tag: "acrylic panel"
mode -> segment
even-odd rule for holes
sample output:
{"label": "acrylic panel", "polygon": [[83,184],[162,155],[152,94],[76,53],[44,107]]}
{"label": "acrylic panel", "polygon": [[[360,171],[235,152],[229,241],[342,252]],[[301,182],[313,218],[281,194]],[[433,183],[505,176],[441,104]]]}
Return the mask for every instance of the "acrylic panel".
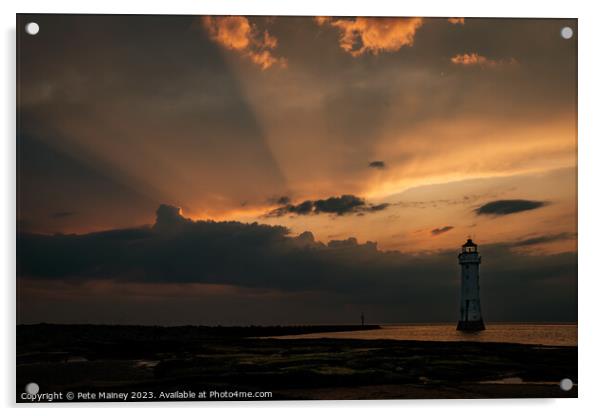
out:
{"label": "acrylic panel", "polygon": [[22,14],[17,16],[17,402],[33,402],[498,398],[577,397],[577,20],[528,18],[98,15]]}

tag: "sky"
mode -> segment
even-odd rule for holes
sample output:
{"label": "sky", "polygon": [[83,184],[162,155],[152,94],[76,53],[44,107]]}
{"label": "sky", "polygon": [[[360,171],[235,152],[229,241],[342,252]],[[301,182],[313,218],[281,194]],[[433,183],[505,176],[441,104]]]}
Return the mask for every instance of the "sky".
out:
{"label": "sky", "polygon": [[[19,28],[33,19],[41,25],[39,35],[18,34],[18,322],[181,324],[220,324],[355,323],[363,311],[368,322],[452,322],[458,318],[459,272],[457,251],[469,236],[480,246],[482,310],[486,321],[576,321],[577,257],[577,20],[545,19],[181,16],[20,15]],[[559,35],[564,26],[572,27],[576,36],[567,40]]]}

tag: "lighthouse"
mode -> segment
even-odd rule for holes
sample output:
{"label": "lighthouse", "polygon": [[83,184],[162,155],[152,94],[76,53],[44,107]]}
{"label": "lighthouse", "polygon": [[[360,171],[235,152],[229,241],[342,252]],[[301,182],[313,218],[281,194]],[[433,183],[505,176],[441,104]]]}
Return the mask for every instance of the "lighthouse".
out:
{"label": "lighthouse", "polygon": [[477,245],[469,238],[462,247],[462,251],[458,256],[459,262],[461,269],[461,289],[460,318],[457,326],[457,330],[470,331],[480,331],[485,329],[482,317],[481,310],[479,290],[479,267],[481,258],[477,250]]}

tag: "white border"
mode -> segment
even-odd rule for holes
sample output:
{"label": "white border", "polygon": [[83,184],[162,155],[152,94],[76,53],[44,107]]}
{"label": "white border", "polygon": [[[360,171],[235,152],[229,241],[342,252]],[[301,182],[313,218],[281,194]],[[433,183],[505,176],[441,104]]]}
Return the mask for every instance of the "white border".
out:
{"label": "white border", "polygon": [[578,17],[581,11],[586,9],[585,2],[582,6],[578,1],[548,0],[543,4],[518,0],[506,0],[502,3],[486,5],[483,1],[471,0],[438,1],[430,0],[397,2],[384,0],[356,1],[324,0],[307,0],[294,2],[278,0],[177,0],[163,2],[153,1],[123,1],[115,0],[92,2],[86,2],[67,0],[55,0],[51,2],[43,0],[21,0],[17,10],[22,13],[59,13],[63,12],[82,13],[158,14],[232,14],[255,15],[284,15],[387,16],[425,16],[502,17]]}
{"label": "white border", "polygon": [[[518,410],[566,415],[570,412],[593,413],[596,408],[601,375],[600,358],[601,343],[600,300],[602,275],[597,257],[598,243],[602,231],[600,216],[602,171],[601,148],[602,134],[598,101],[602,94],[599,77],[602,72],[599,43],[602,38],[600,8],[592,1],[560,1],[530,2],[523,0],[507,0],[496,2],[461,0],[446,1],[422,0],[413,2],[385,0],[353,1],[304,0],[294,2],[279,0],[173,0],[161,2],[114,0],[98,0],[94,2],[78,0],[32,0],[6,1],[2,2],[3,49],[1,116],[4,133],[2,144],[0,170],[2,191],[0,264],[4,265],[2,307],[4,335],[0,344],[3,374],[0,380],[1,404],[14,407],[14,388],[15,248],[15,13],[115,13],[138,14],[248,14],[271,15],[363,15],[510,17],[564,17],[579,18],[579,306],[579,399],[555,400],[459,400],[352,402],[199,403],[169,403],[146,405],[143,411],[149,414],[164,414],[167,408],[176,408],[181,411],[217,413],[235,411],[259,415],[274,414],[305,415],[309,412],[323,414],[339,409],[350,415],[364,415],[373,408],[383,414],[411,413],[465,415],[467,410],[485,411],[490,415],[505,415]],[[105,413],[108,406],[112,413],[125,413],[141,404],[86,405],[86,412]],[[81,407],[44,405],[43,413],[82,412]],[[36,408],[21,406],[28,413]]]}

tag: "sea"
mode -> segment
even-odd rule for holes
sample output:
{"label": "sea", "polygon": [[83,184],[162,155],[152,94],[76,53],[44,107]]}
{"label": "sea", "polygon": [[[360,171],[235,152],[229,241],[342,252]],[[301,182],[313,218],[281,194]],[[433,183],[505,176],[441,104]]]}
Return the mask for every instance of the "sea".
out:
{"label": "sea", "polygon": [[415,324],[381,325],[381,329],[323,333],[314,333],[277,337],[285,339],[307,339],[324,338],[373,340],[377,339],[431,341],[461,341],[484,342],[497,342],[554,346],[577,346],[577,324],[501,323],[488,323],[485,331],[475,332],[456,331],[456,324]]}

